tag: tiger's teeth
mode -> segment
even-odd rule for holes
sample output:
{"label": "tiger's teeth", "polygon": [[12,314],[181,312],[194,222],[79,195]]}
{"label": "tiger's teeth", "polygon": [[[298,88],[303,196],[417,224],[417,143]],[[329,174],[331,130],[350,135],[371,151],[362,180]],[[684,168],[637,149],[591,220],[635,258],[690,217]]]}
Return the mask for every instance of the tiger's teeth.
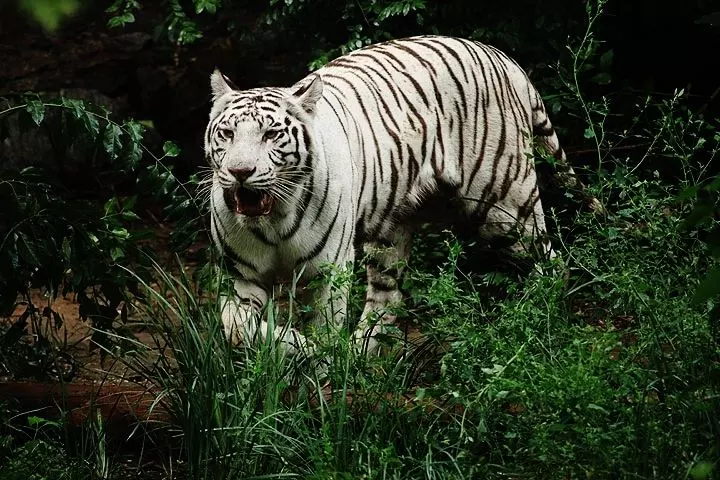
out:
{"label": "tiger's teeth", "polygon": [[243,213],[242,207],[241,209],[242,203],[240,196],[240,189],[239,187],[235,188],[235,189],[233,193],[235,202],[235,211],[238,215]]}
{"label": "tiger's teeth", "polygon": [[266,215],[270,213],[273,204],[273,200],[272,197],[266,194],[267,195],[264,195],[261,201],[260,205],[262,212],[263,215]]}

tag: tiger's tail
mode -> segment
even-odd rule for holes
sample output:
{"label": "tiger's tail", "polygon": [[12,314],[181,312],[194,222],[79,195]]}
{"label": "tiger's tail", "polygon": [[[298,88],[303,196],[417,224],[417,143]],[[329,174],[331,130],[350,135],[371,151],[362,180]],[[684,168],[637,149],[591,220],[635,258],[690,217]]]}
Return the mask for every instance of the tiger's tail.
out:
{"label": "tiger's tail", "polygon": [[552,170],[552,176],[554,181],[559,187],[576,192],[582,197],[582,201],[595,213],[601,214],[605,212],[605,208],[597,198],[587,192],[585,185],[580,180],[568,160],[540,97],[536,93],[536,101],[532,111],[532,125],[533,135],[544,150],[544,153],[555,160]]}

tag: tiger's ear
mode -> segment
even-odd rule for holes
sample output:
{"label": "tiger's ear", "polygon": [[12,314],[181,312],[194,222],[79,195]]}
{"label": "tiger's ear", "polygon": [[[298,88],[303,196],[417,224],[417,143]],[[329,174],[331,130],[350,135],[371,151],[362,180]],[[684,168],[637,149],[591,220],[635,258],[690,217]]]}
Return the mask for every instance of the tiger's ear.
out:
{"label": "tiger's ear", "polygon": [[211,91],[213,96],[213,100],[217,99],[224,94],[232,91],[237,88],[230,79],[223,74],[216,68],[211,75],[210,79]]}
{"label": "tiger's ear", "polygon": [[315,75],[310,82],[302,86],[292,94],[293,100],[307,113],[312,115],[315,111],[317,101],[322,97],[323,87],[323,81],[319,75]]}

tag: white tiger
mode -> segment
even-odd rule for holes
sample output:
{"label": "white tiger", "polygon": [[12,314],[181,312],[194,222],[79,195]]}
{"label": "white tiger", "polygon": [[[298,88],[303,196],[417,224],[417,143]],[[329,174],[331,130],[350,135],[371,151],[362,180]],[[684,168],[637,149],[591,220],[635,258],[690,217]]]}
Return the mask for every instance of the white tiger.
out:
{"label": "white tiger", "polygon": [[[548,153],[557,159],[556,177],[566,186],[582,188],[566,159],[539,95],[521,68],[501,51],[478,42],[439,36],[420,36],[372,45],[334,60],[289,88],[261,88],[239,91],[217,69],[211,76],[213,102],[205,137],[205,155],[212,168],[211,229],[213,240],[234,270],[236,298],[221,298],[223,325],[228,336],[235,342],[266,333],[267,326],[258,315],[276,284],[290,280],[294,271],[304,266],[302,281],[314,278],[323,262],[341,266],[353,261],[359,248],[375,253],[367,269],[368,283],[366,304],[354,337],[370,353],[378,347],[375,335],[396,318],[385,308],[402,299],[398,286],[401,261],[408,257],[413,220],[425,211],[442,209],[457,221],[473,221],[482,240],[508,235],[515,230],[540,240],[543,250],[550,251],[532,157],[533,134]],[[318,292],[319,305],[334,304],[332,313],[319,308],[317,324],[322,325],[329,316],[339,325],[345,317],[345,304],[330,301],[329,287]],[[275,330],[274,335],[292,351],[307,341],[297,329]],[[509,249],[520,252],[527,247],[520,238]]]}

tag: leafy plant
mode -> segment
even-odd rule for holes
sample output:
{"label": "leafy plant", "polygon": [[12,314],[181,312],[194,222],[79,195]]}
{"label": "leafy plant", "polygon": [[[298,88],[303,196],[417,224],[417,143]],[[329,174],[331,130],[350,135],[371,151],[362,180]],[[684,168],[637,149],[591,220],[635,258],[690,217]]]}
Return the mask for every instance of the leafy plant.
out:
{"label": "leafy plant", "polygon": [[[137,293],[135,280],[120,265],[141,265],[148,262],[141,242],[149,238],[148,232],[139,227],[140,220],[135,211],[138,201],[147,201],[152,196],[122,195],[123,183],[129,179],[165,203],[167,215],[191,215],[176,232],[179,248],[190,243],[201,229],[193,227],[191,209],[195,198],[186,187],[177,181],[161,160],[178,154],[178,148],[170,142],[164,143],[162,156],[155,156],[142,143],[145,127],[138,121],[116,122],[105,109],[90,106],[79,100],[62,98],[56,102],[45,101],[34,95],[8,99],[6,108],[0,112],[0,132],[8,136],[15,130],[20,132],[37,129],[36,137],[43,138],[44,133],[61,140],[50,143],[61,172],[70,158],[88,172],[87,164],[94,164],[107,190],[104,198],[88,199],[73,193],[60,175],[53,175],[39,167],[7,168],[0,169],[0,199],[4,206],[0,222],[0,315],[8,317],[16,307],[18,295],[27,307],[13,326],[4,333],[3,341],[7,347],[20,340],[30,320],[38,326],[42,323],[41,309],[32,302],[31,289],[42,288],[50,302],[58,295],[76,294],[79,301],[81,318],[92,321],[94,327],[93,342],[106,345],[111,339],[106,332],[116,327],[115,321],[125,319],[122,306],[132,292]],[[35,329],[39,336],[34,348],[48,349],[44,329]],[[49,308],[46,317],[59,327],[63,320]],[[152,158],[149,165],[142,163],[143,153]],[[40,376],[42,369],[35,369]]]}
{"label": "leafy plant", "polygon": [[[79,479],[107,479],[111,477],[111,470],[108,458],[105,452],[105,434],[99,412],[91,418],[73,435],[68,435],[68,430],[61,422],[33,415],[26,417],[27,424],[23,427],[7,422],[6,426],[14,429],[16,440],[12,436],[0,437],[7,439],[7,443],[0,451],[0,467],[3,479],[18,479],[27,478],[35,480],[54,479],[64,480]],[[62,444],[63,434],[65,433],[65,445]],[[76,444],[72,440],[80,440]]]}
{"label": "leafy plant", "polygon": [[[369,360],[355,352],[346,337],[329,339],[319,351],[318,356],[332,360],[326,367],[309,357],[288,358],[272,337],[237,348],[228,343],[222,331],[218,302],[211,300],[227,287],[218,270],[208,278],[210,301],[206,301],[186,274],[176,275],[157,268],[158,289],[144,284],[149,300],[141,305],[143,317],[157,334],[151,346],[136,342],[135,354],[122,357],[141,377],[152,382],[155,388],[157,408],[164,407],[172,416],[171,428],[178,428],[181,434],[183,455],[192,478],[231,478],[254,476],[301,476],[310,477],[375,475],[382,471],[415,474],[430,468],[442,475],[453,475],[467,467],[466,477],[470,478],[476,469],[464,459],[456,456],[461,446],[453,442],[454,435],[445,429],[445,408],[437,408],[430,414],[406,401],[403,396],[412,381],[408,364],[396,358]],[[272,301],[262,316],[270,328],[296,321],[293,304],[296,294],[293,286],[288,292],[289,308],[280,310]]]}

